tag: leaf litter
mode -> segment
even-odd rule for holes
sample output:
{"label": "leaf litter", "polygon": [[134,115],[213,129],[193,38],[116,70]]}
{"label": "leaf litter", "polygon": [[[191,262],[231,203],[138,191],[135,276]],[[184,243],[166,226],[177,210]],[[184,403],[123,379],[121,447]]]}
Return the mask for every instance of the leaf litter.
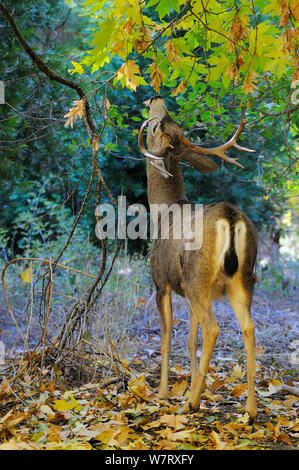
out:
{"label": "leaf litter", "polygon": [[[113,350],[106,365],[104,355],[95,361],[100,371],[99,376],[81,386],[70,385],[68,369],[45,362],[37,375],[36,371],[41,363],[36,350],[19,366],[22,374],[16,373],[18,363],[15,357],[8,372],[0,371],[0,377],[4,379],[0,385],[0,449],[57,450],[91,449],[156,450],[242,450],[297,449],[299,441],[298,400],[298,385],[295,380],[296,364],[288,358],[294,353],[291,344],[296,332],[295,322],[295,311],[292,303],[282,305],[261,296],[255,296],[253,314],[256,325],[256,392],[258,415],[253,425],[249,425],[245,404],[247,394],[245,354],[241,335],[230,309],[224,301],[215,305],[215,312],[221,331],[207,376],[200,407],[197,413],[182,413],[181,408],[189,392],[190,377],[189,368],[184,365],[189,363],[186,341],[188,333],[187,308],[180,299],[174,299],[176,315],[173,330],[173,341],[169,379],[170,396],[168,401],[159,399],[157,393],[160,374],[160,338],[158,321],[154,305],[148,309],[149,324],[142,318],[130,335],[130,344],[138,346],[130,358],[121,358]],[[93,370],[94,358],[90,357],[83,358]]]}
{"label": "leaf litter", "polygon": [[148,369],[147,373],[139,373],[142,367],[138,361],[126,362],[126,371],[130,371],[130,376],[126,383],[119,384],[113,379],[102,384],[92,383],[70,390],[65,390],[51,381],[46,385],[33,386],[28,376],[21,389],[19,385],[9,386],[7,381],[3,382],[0,389],[0,450],[140,450],[240,450],[297,449],[299,441],[299,420],[297,416],[298,397],[281,389],[282,381],[276,378],[269,378],[266,369],[258,366],[256,392],[258,403],[258,417],[253,425],[248,425],[249,415],[244,409],[247,392],[245,365],[231,362],[210,367],[202,397],[200,409],[195,413],[185,413],[181,411],[183,402],[189,393],[189,373],[177,365],[172,368],[169,400],[159,400],[157,393],[157,388],[149,384],[154,380],[158,380],[156,368]]}

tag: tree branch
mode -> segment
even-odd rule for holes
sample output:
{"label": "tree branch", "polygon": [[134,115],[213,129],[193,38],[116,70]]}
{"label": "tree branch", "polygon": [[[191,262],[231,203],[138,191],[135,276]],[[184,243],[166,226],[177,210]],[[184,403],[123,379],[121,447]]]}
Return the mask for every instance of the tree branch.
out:
{"label": "tree branch", "polygon": [[60,75],[55,72],[36,54],[26,41],[20,31],[13,17],[10,12],[0,0],[0,9],[6,18],[10,25],[18,40],[35,65],[51,80],[62,84],[74,90],[78,95],[81,99],[85,99],[86,106],[86,117],[90,130],[95,137],[96,135],[96,128],[93,121],[91,117],[90,108],[86,95],[82,88],[75,82]]}

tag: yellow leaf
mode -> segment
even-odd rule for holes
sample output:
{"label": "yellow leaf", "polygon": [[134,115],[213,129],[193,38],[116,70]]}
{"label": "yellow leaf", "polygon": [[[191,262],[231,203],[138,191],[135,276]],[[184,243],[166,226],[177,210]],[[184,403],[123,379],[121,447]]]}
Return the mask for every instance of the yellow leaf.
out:
{"label": "yellow leaf", "polygon": [[54,416],[55,413],[53,411],[48,405],[42,405],[39,410],[42,413],[47,415],[48,416]]}
{"label": "yellow leaf", "polygon": [[87,442],[83,441],[76,441],[67,440],[67,441],[46,443],[46,449],[49,450],[91,450],[94,448]]}
{"label": "yellow leaf", "polygon": [[174,415],[168,415],[166,414],[161,417],[160,422],[161,423],[173,428],[177,431],[178,430],[183,429],[188,420],[185,416],[181,415],[177,415],[173,414]]}
{"label": "yellow leaf", "polygon": [[82,65],[79,63],[72,61],[72,65],[74,66],[74,69],[70,69],[68,70],[70,74],[79,73],[81,76],[84,72],[84,69]]}
{"label": "yellow leaf", "polygon": [[184,380],[183,380],[175,383],[171,390],[170,395],[172,397],[179,397],[183,396],[188,386],[187,382]]}
{"label": "yellow leaf", "polygon": [[28,417],[28,415],[24,412],[20,412],[10,416],[5,422],[5,428],[9,429],[10,431],[11,432],[14,427],[15,427]]}
{"label": "yellow leaf", "polygon": [[31,267],[27,267],[29,268],[26,268],[25,273],[22,272],[21,274],[22,282],[27,283],[31,283]]}
{"label": "yellow leaf", "polygon": [[165,77],[165,74],[164,74],[159,66],[155,60],[148,69],[152,72],[150,74],[151,80],[152,78],[151,84],[154,88],[156,92],[160,93],[160,87],[164,77]]}
{"label": "yellow leaf", "polygon": [[242,379],[245,375],[245,371],[242,371],[242,370],[239,364],[235,365],[235,366],[233,370],[233,375],[238,378]]}
{"label": "yellow leaf", "polygon": [[171,94],[171,95],[176,96],[179,94],[177,93],[182,93],[182,95],[185,91],[186,87],[186,82],[184,81],[182,81],[179,85]]}
{"label": "yellow leaf", "polygon": [[171,63],[177,63],[180,58],[178,51],[173,41],[168,41],[165,46],[166,53],[168,61]]}
{"label": "yellow leaf", "polygon": [[128,450],[150,450],[149,446],[145,444],[141,437],[139,439],[133,442],[130,442],[128,446]]}
{"label": "yellow leaf", "polygon": [[131,392],[134,395],[136,395],[146,401],[152,401],[156,399],[156,397],[155,393],[151,391],[148,387],[145,382],[145,374],[140,374],[142,375],[132,377],[128,383],[128,387]]}
{"label": "yellow leaf", "polygon": [[211,432],[210,436],[215,445],[215,449],[218,450],[223,450],[227,448],[228,446],[229,445],[225,442],[221,441],[219,434],[218,434],[214,431]]}
{"label": "yellow leaf", "polygon": [[120,361],[125,368],[128,369],[129,369],[129,366],[130,362],[128,360],[124,359],[120,359]]}
{"label": "yellow leaf", "polygon": [[137,39],[136,39],[134,43],[136,51],[141,52],[139,51],[144,51],[148,46],[151,41],[151,38],[149,34],[150,31],[149,30],[146,26],[142,26],[139,30]]}
{"label": "yellow leaf", "polygon": [[82,118],[85,106],[85,99],[83,98],[84,99],[74,101],[74,106],[70,109],[68,113],[64,115],[64,118],[68,118],[67,122],[65,123],[65,127],[66,127],[70,124],[72,129],[73,127],[73,122],[78,118]]}
{"label": "yellow leaf", "polygon": [[96,436],[96,440],[100,440],[101,442],[110,446],[114,446],[116,443],[115,439],[114,438],[118,431],[113,429],[110,429],[103,431],[99,434]]}
{"label": "yellow leaf", "polygon": [[55,399],[53,408],[58,411],[65,411],[72,410],[74,407],[72,403],[67,402],[63,400],[56,400]]}
{"label": "yellow leaf", "polygon": [[70,410],[81,411],[82,407],[75,399],[72,394],[71,396],[70,394],[71,399],[71,403],[64,400],[56,400],[55,399],[53,408],[58,411],[66,411]]}
{"label": "yellow leaf", "polygon": [[165,440],[161,440],[156,443],[153,448],[155,450],[176,450],[177,448],[177,447],[176,443],[171,441]]}
{"label": "yellow leaf", "polygon": [[258,76],[255,72],[251,71],[252,72],[247,73],[244,80],[243,86],[244,92],[245,94],[252,93],[258,88],[256,84],[255,85],[255,81],[258,77]]}
{"label": "yellow leaf", "polygon": [[1,444],[0,445],[0,450],[39,450],[40,448],[41,447],[37,444],[32,443],[34,442],[27,443],[23,441],[18,441],[18,442],[13,438],[8,441],[8,442]]}
{"label": "yellow leaf", "polygon": [[134,60],[128,60],[128,61],[124,63],[116,73],[116,77],[118,80],[122,80],[122,78],[125,78],[126,86],[130,88],[135,91],[137,87],[138,83],[138,77],[140,80],[140,70],[138,65],[136,65],[136,61]]}
{"label": "yellow leaf", "polygon": [[191,434],[195,433],[196,431],[195,427],[190,429],[183,430],[176,432],[172,432],[168,434],[167,438],[171,440],[172,441],[185,441],[190,442],[191,440]]}

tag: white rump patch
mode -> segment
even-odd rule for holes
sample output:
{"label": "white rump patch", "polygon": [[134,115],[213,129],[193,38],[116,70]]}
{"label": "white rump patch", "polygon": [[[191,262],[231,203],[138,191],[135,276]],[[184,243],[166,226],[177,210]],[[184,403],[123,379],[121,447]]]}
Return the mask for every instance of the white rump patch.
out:
{"label": "white rump patch", "polygon": [[236,223],[235,228],[235,248],[239,263],[241,266],[243,263],[246,247],[246,226],[243,220],[240,220]]}
{"label": "white rump patch", "polygon": [[229,248],[230,244],[230,227],[229,222],[225,219],[220,219],[216,221],[216,260],[215,258],[216,263],[219,263],[219,267],[223,267],[224,263],[224,259],[225,255]]}

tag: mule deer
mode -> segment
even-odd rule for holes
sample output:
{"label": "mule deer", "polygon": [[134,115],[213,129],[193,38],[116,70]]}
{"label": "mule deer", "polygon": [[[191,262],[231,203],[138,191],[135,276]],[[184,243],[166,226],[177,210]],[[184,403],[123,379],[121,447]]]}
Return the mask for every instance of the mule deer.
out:
{"label": "mule deer", "polygon": [[[203,239],[201,248],[194,250],[186,250],[186,238],[176,239],[172,235],[166,240],[159,236],[152,242],[151,257],[151,271],[156,290],[156,301],[160,316],[161,338],[161,377],[159,391],[159,397],[165,400],[168,396],[168,372],[172,325],[171,290],[188,299],[190,306],[190,326],[188,339],[191,367],[191,392],[189,398],[184,406],[185,410],[198,410],[202,390],[219,329],[211,308],[211,301],[227,295],[230,301],[241,328],[246,352],[247,365],[248,395],[246,407],[253,422],[257,412],[254,390],[255,362],[255,346],[254,325],[250,313],[255,277],[253,271],[256,258],[257,244],[255,230],[251,221],[238,207],[226,202],[204,205],[202,231]],[[191,205],[190,217],[194,219],[195,205],[189,202],[185,192],[180,160],[188,161],[198,171],[204,173],[218,171],[218,166],[205,155],[215,155],[231,163],[243,167],[235,158],[231,158],[225,154],[226,150],[233,147],[241,151],[255,152],[246,148],[240,147],[236,142],[245,125],[244,111],[243,109],[241,123],[233,137],[223,145],[213,148],[202,148],[191,142],[184,135],[180,127],[170,116],[160,95],[155,95],[149,102],[149,118],[141,127],[138,140],[140,150],[147,158],[148,201],[151,209],[162,204],[167,208],[176,203],[183,210],[185,204]],[[198,368],[196,362],[196,357],[199,323],[202,331],[202,352]],[[143,143],[143,132],[148,124],[147,151]],[[174,217],[170,220],[171,230],[174,230]],[[163,211],[158,223],[163,219]]]}

